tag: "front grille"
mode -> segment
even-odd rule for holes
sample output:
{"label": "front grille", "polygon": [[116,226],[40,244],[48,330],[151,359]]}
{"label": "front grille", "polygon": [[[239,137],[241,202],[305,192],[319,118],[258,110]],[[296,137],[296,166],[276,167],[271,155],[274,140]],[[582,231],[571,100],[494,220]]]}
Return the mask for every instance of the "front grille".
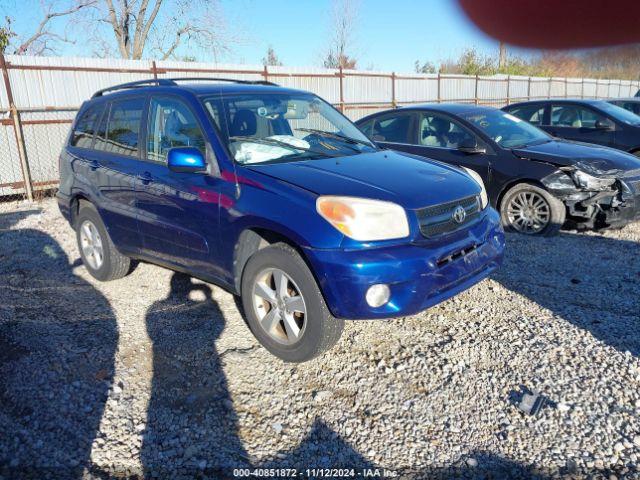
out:
{"label": "front grille", "polygon": [[[474,221],[480,214],[480,201],[478,196],[472,196],[458,200],[416,210],[421,232],[426,237],[432,237],[455,231]],[[466,214],[464,220],[460,223],[456,222],[453,217],[454,211],[459,205],[464,209]]]}

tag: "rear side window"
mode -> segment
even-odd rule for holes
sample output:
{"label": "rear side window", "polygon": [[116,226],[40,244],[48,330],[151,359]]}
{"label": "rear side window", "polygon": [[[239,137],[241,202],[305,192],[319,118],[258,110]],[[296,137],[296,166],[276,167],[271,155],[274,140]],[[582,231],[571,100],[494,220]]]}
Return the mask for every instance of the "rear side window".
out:
{"label": "rear side window", "polygon": [[545,108],[544,105],[531,105],[529,106],[520,107],[508,110],[510,114],[515,116],[534,125],[540,125],[543,123],[544,113]]}
{"label": "rear side window", "polygon": [[115,101],[111,104],[109,114],[105,121],[101,122],[101,126],[97,134],[94,148],[100,150],[116,154],[130,156],[137,156],[139,152],[139,142],[142,116],[145,102],[144,98],[131,98],[123,100]]}
{"label": "rear side window", "polygon": [[171,98],[154,98],[151,102],[148,125],[148,140],[147,153],[149,160],[166,163],[168,150],[175,147],[197,147],[205,156],[205,143],[204,136],[193,113],[185,104],[178,100]]}
{"label": "rear side window", "polygon": [[407,113],[405,114],[400,114],[375,120],[373,126],[371,133],[373,139],[379,141],[397,143],[410,143],[410,139],[411,133],[410,128],[412,115]]}
{"label": "rear side window", "polygon": [[90,148],[93,140],[93,136],[97,128],[98,123],[105,105],[94,105],[83,112],[76,123],[70,139],[70,145],[73,146],[83,148]]}

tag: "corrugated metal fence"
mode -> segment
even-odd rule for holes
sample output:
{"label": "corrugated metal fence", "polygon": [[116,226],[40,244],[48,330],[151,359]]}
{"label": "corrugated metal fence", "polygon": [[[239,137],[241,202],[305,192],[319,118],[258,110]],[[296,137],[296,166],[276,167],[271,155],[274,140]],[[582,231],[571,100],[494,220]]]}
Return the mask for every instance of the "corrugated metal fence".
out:
{"label": "corrugated metal fence", "polygon": [[600,98],[632,96],[639,88],[640,82],[634,81],[509,76],[499,75],[489,77],[441,74],[402,74],[383,72],[285,67],[272,67],[195,63],[189,62],[78,58],[0,56],[0,66],[3,78],[0,87],[0,195],[23,195],[32,199],[34,191],[55,188],[58,176],[57,158],[75,114],[81,103],[99,89],[115,84],[144,79],[183,76],[203,77],[216,76],[238,79],[273,81],[283,86],[312,91],[335,105],[353,120],[376,111],[423,102],[465,102],[499,107],[512,102],[538,98],[567,97]]}

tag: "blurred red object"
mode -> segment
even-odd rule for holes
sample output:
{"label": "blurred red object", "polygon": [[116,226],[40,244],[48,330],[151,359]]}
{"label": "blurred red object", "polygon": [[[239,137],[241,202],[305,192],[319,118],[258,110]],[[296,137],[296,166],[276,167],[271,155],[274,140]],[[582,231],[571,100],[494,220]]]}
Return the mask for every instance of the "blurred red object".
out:
{"label": "blurred red object", "polygon": [[640,16],[640,0],[616,0],[610,1],[586,0],[458,0],[460,5],[472,21],[487,34],[506,43],[518,46],[547,49],[560,49],[598,47],[640,42],[640,30],[638,23]]}

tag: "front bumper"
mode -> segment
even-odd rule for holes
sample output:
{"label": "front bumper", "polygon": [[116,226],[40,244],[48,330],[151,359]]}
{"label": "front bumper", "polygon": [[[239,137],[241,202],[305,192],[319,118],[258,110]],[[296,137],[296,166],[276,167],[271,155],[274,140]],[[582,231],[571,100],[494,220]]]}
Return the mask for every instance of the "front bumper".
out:
{"label": "front bumper", "polygon": [[574,222],[576,228],[598,229],[623,226],[631,222],[640,220],[640,178],[619,178],[611,189],[600,191],[593,191],[578,189],[568,175],[560,170],[542,180],[543,184],[548,188],[550,192],[563,201],[567,208],[569,219]]}
{"label": "front bumper", "polygon": [[[474,285],[492,273],[502,262],[505,240],[498,214],[489,207],[480,219],[464,231],[435,240],[397,246],[354,250],[330,250],[304,249],[314,270],[328,307],[335,317],[348,319],[368,319],[387,318],[412,315],[441,302]],[[378,308],[370,307],[365,300],[366,291],[371,285],[380,283],[389,284],[391,295],[389,302]]]}

